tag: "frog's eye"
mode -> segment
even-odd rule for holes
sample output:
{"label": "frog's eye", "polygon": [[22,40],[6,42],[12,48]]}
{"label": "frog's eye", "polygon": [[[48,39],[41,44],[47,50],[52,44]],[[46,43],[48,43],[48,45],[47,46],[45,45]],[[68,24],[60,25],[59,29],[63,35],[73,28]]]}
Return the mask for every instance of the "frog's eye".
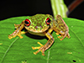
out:
{"label": "frog's eye", "polygon": [[48,17],[46,20],[46,24],[49,25],[51,21]]}
{"label": "frog's eye", "polygon": [[25,21],[25,25],[28,26],[31,24],[30,20],[26,19]]}

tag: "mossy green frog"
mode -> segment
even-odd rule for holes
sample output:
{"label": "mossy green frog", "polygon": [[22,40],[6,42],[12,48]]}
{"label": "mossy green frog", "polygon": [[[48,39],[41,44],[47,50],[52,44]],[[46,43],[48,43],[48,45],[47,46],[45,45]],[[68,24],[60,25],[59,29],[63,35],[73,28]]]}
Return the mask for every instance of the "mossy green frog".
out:
{"label": "mossy green frog", "polygon": [[[57,35],[61,35],[57,37],[62,39],[59,40],[62,40],[66,37],[70,38],[69,33],[68,34],[69,30],[68,27],[65,23],[61,16],[59,15],[56,16],[56,21],[51,15],[47,14],[37,14],[33,16],[28,19],[25,19],[24,22],[23,20],[21,24],[14,24],[16,29],[13,33],[8,36],[9,39],[11,39],[17,36],[21,37],[19,38],[24,38],[20,35],[22,34],[29,33],[34,35],[45,36],[49,39],[48,40],[46,44],[44,45],[43,46],[40,42],[36,42],[41,46],[39,47],[32,47],[32,49],[39,49],[35,52],[33,53],[36,54],[41,51],[43,56],[46,54],[44,54],[45,50],[47,50],[50,46],[51,48],[52,43],[53,45],[54,40],[53,36],[51,34],[52,31],[55,31]],[[22,30],[24,28],[28,31],[23,32]]]}

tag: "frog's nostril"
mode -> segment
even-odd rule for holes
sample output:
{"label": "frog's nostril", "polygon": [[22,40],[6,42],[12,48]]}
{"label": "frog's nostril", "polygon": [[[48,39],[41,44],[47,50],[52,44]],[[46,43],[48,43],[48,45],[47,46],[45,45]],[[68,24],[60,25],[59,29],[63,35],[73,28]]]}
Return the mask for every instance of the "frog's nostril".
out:
{"label": "frog's nostril", "polygon": [[34,27],[37,29],[38,27],[39,26]]}
{"label": "frog's nostril", "polygon": [[39,27],[44,28],[42,26]]}
{"label": "frog's nostril", "polygon": [[43,27],[42,26],[37,26],[34,28],[38,29]]}

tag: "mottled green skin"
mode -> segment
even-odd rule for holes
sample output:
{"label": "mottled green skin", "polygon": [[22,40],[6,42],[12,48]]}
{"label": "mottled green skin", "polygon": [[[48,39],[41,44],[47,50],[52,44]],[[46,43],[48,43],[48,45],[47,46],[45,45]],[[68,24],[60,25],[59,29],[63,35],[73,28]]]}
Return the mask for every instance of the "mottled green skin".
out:
{"label": "mottled green skin", "polygon": [[[29,19],[31,23],[29,27],[25,26],[25,27],[29,32],[34,34],[37,33],[42,33],[47,30],[48,30],[48,28],[52,26],[53,22],[52,20],[53,18],[51,15],[47,14],[37,14],[33,16],[29,18]],[[45,21],[46,21],[47,18],[50,18],[51,22],[50,25],[47,25]],[[37,28],[36,29],[36,27],[37,27]]]}

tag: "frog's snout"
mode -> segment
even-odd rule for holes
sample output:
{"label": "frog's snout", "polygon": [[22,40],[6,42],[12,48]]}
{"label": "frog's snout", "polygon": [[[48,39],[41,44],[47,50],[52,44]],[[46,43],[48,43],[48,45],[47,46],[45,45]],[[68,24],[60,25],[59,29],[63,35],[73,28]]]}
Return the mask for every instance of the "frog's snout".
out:
{"label": "frog's snout", "polygon": [[41,26],[37,26],[34,28],[39,29],[44,28]]}

